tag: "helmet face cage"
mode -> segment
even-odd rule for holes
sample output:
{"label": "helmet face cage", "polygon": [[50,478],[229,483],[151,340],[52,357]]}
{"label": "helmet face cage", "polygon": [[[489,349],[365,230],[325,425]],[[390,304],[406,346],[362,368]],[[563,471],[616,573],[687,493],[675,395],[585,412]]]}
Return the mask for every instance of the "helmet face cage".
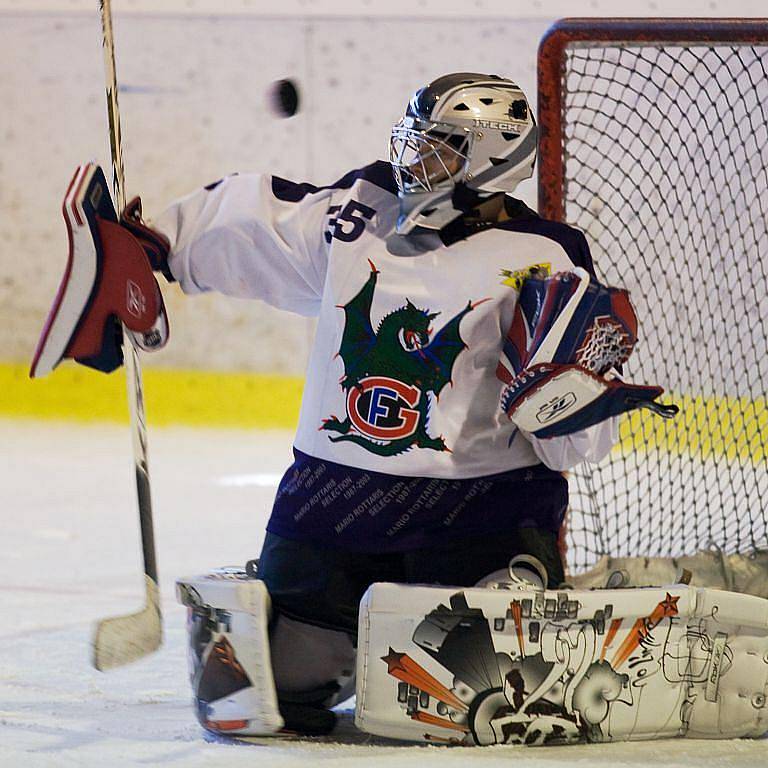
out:
{"label": "helmet face cage", "polygon": [[481,197],[500,192],[513,192],[519,182],[531,177],[537,149],[537,128],[525,95],[513,81],[496,76],[473,73],[455,73],[443,76],[415,92],[408,104],[404,118],[392,128],[389,154],[400,201],[400,213],[396,229],[399,234],[406,234],[417,226],[438,230],[463,212],[462,202],[457,207],[454,193],[457,185],[466,185],[467,189]]}
{"label": "helmet face cage", "polygon": [[473,135],[470,129],[443,123],[431,123],[406,116],[393,127],[390,142],[390,158],[399,192],[407,193],[433,192],[452,188],[456,182],[463,180],[469,167]]}

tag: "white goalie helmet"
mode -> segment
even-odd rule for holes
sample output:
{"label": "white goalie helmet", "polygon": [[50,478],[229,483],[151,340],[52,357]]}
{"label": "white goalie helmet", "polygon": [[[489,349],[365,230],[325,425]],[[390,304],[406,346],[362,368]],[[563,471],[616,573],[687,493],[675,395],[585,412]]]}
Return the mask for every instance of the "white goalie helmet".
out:
{"label": "white goalie helmet", "polygon": [[404,116],[392,129],[390,144],[390,158],[399,192],[401,211],[397,226],[397,233],[406,234],[416,226],[439,229],[492,193],[513,191],[521,181],[532,176],[537,150],[537,131],[535,121],[524,93],[513,81],[493,75],[470,73],[455,73],[443,76],[417,91],[410,100]]}

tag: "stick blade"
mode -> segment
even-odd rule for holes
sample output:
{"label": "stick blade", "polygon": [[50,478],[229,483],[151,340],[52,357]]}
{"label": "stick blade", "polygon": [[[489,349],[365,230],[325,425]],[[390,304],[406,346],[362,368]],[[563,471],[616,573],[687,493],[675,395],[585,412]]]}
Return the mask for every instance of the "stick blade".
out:
{"label": "stick blade", "polygon": [[96,626],[93,642],[93,666],[100,671],[105,671],[131,663],[157,650],[162,642],[162,620],[159,601],[159,592],[157,584],[149,577],[145,575],[146,601],[144,608],[137,613],[100,620]]}

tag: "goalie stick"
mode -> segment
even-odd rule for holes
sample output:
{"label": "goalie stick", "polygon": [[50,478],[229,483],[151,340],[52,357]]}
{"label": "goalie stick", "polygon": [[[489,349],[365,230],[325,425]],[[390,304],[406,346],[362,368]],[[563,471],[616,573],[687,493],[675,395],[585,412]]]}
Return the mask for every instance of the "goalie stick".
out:
{"label": "goalie stick", "polygon": [[[128,339],[124,355],[138,507],[141,535],[145,588],[145,603],[143,608],[135,613],[103,619],[96,625],[93,641],[93,665],[102,672],[132,662],[156,650],[162,642],[162,619],[159,601],[159,591],[152,519],[151,497],[147,457],[147,435],[143,399],[143,389],[137,349],[132,333],[123,327],[124,338]],[[111,0],[100,0],[103,37],[102,41],[105,67],[107,104],[115,200],[118,213],[125,209],[124,174],[122,155],[111,9]]]}

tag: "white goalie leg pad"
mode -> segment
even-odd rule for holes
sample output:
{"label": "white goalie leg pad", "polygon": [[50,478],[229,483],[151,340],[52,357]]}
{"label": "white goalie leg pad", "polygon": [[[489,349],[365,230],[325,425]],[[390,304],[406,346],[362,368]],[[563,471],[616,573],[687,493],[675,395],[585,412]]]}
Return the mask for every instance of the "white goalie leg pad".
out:
{"label": "white goalie leg pad", "polygon": [[483,745],[501,743],[554,744],[649,739],[683,736],[702,738],[756,737],[768,732],[768,599],[677,584],[667,587],[549,591],[504,583],[470,589],[382,584],[373,584],[360,602],[356,724],[363,730],[383,736],[418,741]]}
{"label": "white goalie leg pad", "polygon": [[178,601],[188,607],[189,665],[195,708],[200,723],[210,731],[235,735],[268,735],[278,732],[284,724],[279,712],[272,668],[268,629],[271,608],[269,595],[264,582],[251,577],[241,568],[222,568],[205,575],[178,580],[176,585]]}
{"label": "white goalie leg pad", "polygon": [[763,549],[745,554],[727,554],[714,550],[705,550],[693,554],[673,558],[659,557],[613,557],[605,555],[599,559],[589,571],[568,577],[568,582],[577,589],[609,586],[608,581],[617,571],[622,580],[621,586],[642,586],[674,583],[683,571],[691,572],[694,584],[768,598],[768,550]]}

